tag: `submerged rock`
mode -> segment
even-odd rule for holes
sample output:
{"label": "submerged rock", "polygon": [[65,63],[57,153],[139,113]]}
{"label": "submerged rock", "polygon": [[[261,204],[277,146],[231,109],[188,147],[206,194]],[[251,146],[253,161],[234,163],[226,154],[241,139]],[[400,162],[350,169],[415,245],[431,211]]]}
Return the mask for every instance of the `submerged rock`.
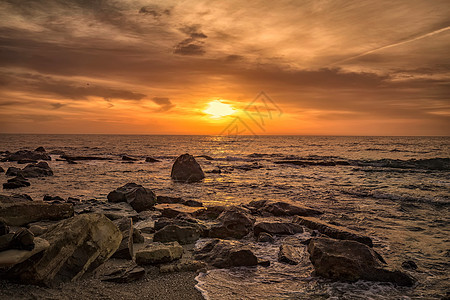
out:
{"label": "submerged rock", "polygon": [[247,205],[252,211],[254,213],[262,215],[285,216],[293,216],[297,215],[304,216],[311,216],[318,215],[322,214],[322,212],[314,209],[299,205],[295,205],[280,201],[276,202],[267,200],[260,200],[256,201],[252,201]]}
{"label": "submerged rock", "polygon": [[187,183],[196,182],[202,180],[205,176],[202,169],[195,159],[192,155],[186,153],[186,154],[181,155],[177,158],[172,167],[171,178],[176,181],[189,182]]}
{"label": "submerged rock", "polygon": [[254,225],[254,230],[253,228],[254,234],[255,236],[259,236],[261,232],[265,232],[270,234],[274,234],[289,235],[303,232],[303,228],[300,225],[286,222],[259,222]]}
{"label": "submerged rock", "polygon": [[122,160],[125,161],[138,161],[138,159],[127,156],[122,156]]}
{"label": "submerged rock", "polygon": [[156,195],[149,189],[145,188],[141,185],[133,183],[127,183],[127,184],[109,193],[107,197],[108,201],[113,203],[118,202],[127,202],[138,212],[150,209],[156,204]]}
{"label": "submerged rock", "polygon": [[153,264],[165,263],[173,261],[181,258],[183,254],[183,249],[178,242],[173,242],[169,243],[164,243],[166,244],[158,243],[154,243],[150,244],[145,248],[141,250],[136,253],[136,263],[140,265]]}
{"label": "submerged rock", "polygon": [[53,172],[49,166],[47,162],[40,162],[36,164],[30,164],[25,167],[22,169],[17,168],[13,167],[9,168],[6,175],[9,176],[20,176],[20,175],[26,178],[32,178],[48,176],[53,176]]}
{"label": "submerged rock", "polygon": [[203,260],[213,266],[219,268],[225,268],[241,266],[254,266],[258,265],[258,259],[252,251],[251,248],[238,241],[213,239],[205,243],[198,248],[194,249],[194,256],[196,259]]}
{"label": "submerged rock", "polygon": [[300,224],[309,228],[315,230],[332,238],[344,240],[354,240],[372,247],[373,245],[372,239],[369,237],[361,235],[358,233],[345,227],[333,225],[314,217],[302,217],[296,216],[292,222]]}
{"label": "submerged rock", "polygon": [[62,282],[73,281],[79,278],[86,272],[88,272],[96,268],[110,257],[118,248],[122,239],[122,236],[119,230],[109,219],[102,215],[96,214],[84,214],[60,222],[51,228],[41,237],[49,242],[50,247],[40,256],[17,265],[8,271],[9,278],[14,278],[20,280],[20,282],[50,286]]}
{"label": "submerged rock", "polygon": [[190,244],[196,242],[200,237],[200,232],[197,228],[193,227],[188,227],[173,225],[168,225],[163,228],[159,230],[154,234],[153,241],[158,242],[169,242],[176,241],[182,244]]}
{"label": "submerged rock", "polygon": [[224,238],[242,238],[251,232],[255,219],[250,215],[246,209],[234,206],[226,208],[217,218],[218,224],[212,226],[209,232],[209,237]]}
{"label": "submerged rock", "polygon": [[21,202],[0,203],[0,215],[5,223],[12,226],[22,226],[34,222],[44,220],[59,220],[71,217],[74,213],[73,205],[69,203],[51,204],[42,202],[24,201],[19,201]]}
{"label": "submerged rock", "polygon": [[307,249],[310,254],[310,259],[315,269],[317,275],[327,278],[353,282],[361,279],[372,281],[391,282],[403,286],[412,286],[415,281],[411,276],[398,270],[394,270],[388,269],[384,263],[380,259],[378,254],[372,249],[366,245],[352,240],[339,240],[321,237],[311,239]]}

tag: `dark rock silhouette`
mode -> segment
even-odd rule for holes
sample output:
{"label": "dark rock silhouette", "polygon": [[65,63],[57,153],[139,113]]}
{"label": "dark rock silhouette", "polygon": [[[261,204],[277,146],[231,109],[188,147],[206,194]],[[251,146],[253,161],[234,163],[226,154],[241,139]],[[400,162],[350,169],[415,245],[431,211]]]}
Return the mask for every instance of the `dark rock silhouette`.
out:
{"label": "dark rock silhouette", "polygon": [[202,169],[195,159],[192,155],[185,153],[187,154],[180,155],[176,160],[173,165],[171,174],[171,178],[176,181],[186,182],[190,183],[195,182],[202,180],[205,176]]}

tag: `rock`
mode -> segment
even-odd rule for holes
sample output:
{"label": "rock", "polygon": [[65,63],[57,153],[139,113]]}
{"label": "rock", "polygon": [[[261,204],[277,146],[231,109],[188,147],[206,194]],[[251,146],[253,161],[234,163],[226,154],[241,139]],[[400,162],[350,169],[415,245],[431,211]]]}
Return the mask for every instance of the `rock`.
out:
{"label": "rock", "polygon": [[220,268],[225,268],[241,266],[255,266],[258,264],[258,260],[249,246],[245,246],[241,242],[235,241],[214,239],[207,242],[198,248],[194,249],[194,255],[195,259],[203,260],[215,267]]}
{"label": "rock", "polygon": [[53,150],[49,152],[49,154],[54,155],[58,155],[62,156],[65,155],[65,152],[61,150]]}
{"label": "rock", "polygon": [[34,236],[39,236],[45,233],[48,229],[48,228],[38,225],[31,225],[29,228],[30,232],[32,232]]}
{"label": "rock", "polygon": [[156,242],[169,242],[176,241],[182,244],[190,244],[196,242],[200,237],[200,231],[193,227],[186,227],[174,225],[168,225],[163,228],[159,230],[154,234],[153,241]]}
{"label": "rock", "polygon": [[203,204],[201,202],[194,200],[187,200],[182,203],[182,204],[187,206],[194,207],[203,207]]}
{"label": "rock", "polygon": [[0,236],[4,235],[8,233],[9,233],[10,229],[9,227],[5,222],[0,219]]}
{"label": "rock", "polygon": [[157,203],[160,204],[181,204],[185,202],[185,200],[180,197],[163,196],[159,195],[157,197]]}
{"label": "rock", "polygon": [[64,154],[65,155],[61,155],[61,158],[66,160],[69,161],[74,161],[72,162],[79,161],[98,160],[110,160],[110,158],[103,157],[85,156],[72,156]]}
{"label": "rock", "polygon": [[25,228],[20,229],[14,233],[11,244],[11,249],[27,250],[29,251],[34,249],[35,245],[34,240],[34,236],[32,232]]}
{"label": "rock", "polygon": [[165,263],[173,261],[181,258],[183,254],[183,249],[178,242],[172,242],[164,244],[158,243],[154,243],[150,244],[145,248],[141,250],[136,253],[136,263],[140,265],[154,264]]}
{"label": "rock", "polygon": [[373,245],[372,239],[369,237],[361,235],[358,233],[345,227],[333,225],[325,222],[317,218],[313,217],[302,217],[296,216],[292,222],[297,223],[312,229],[310,230],[315,230],[332,238],[346,240],[354,240],[372,247]]}
{"label": "rock", "polygon": [[125,161],[136,161],[139,160],[128,156],[122,156],[122,160]]}
{"label": "rock", "polygon": [[196,157],[207,159],[205,160],[211,160],[209,161],[214,160],[211,156],[205,155],[200,155]]}
{"label": "rock", "polygon": [[288,244],[282,244],[279,249],[278,257],[278,261],[281,262],[293,265],[296,265],[300,263],[302,259],[302,256],[300,251],[298,248]]}
{"label": "rock", "polygon": [[12,153],[7,156],[7,160],[9,161],[30,160],[36,160],[34,161],[41,160],[51,160],[51,158],[48,154],[44,152],[38,151],[21,150],[14,153]]}
{"label": "rock", "polygon": [[[142,232],[145,233],[150,234],[155,232],[156,231],[155,226],[155,221],[152,219],[140,221],[137,223],[136,224],[136,228]],[[158,230],[161,229],[160,227]]]}
{"label": "rock", "polygon": [[405,269],[412,270],[416,270],[418,268],[417,264],[413,261],[412,260],[409,260],[402,262],[402,267]]}
{"label": "rock", "polygon": [[159,211],[161,212],[161,216],[163,217],[170,218],[175,218],[180,215],[184,215],[184,216],[197,214],[199,210],[204,210],[204,208],[200,207],[191,207],[183,205],[177,204],[159,204],[154,207],[154,208]]}
{"label": "rock", "polygon": [[257,242],[258,240],[258,242],[273,243],[274,241],[273,236],[266,232],[261,232],[258,236]]}
{"label": "rock", "polygon": [[267,200],[260,200],[258,201],[254,201],[250,202],[247,206],[255,213],[262,215],[287,216],[293,216],[297,215],[304,216],[310,216],[322,214],[322,212],[314,209],[299,205],[294,205],[284,202],[275,202]]}
{"label": "rock", "polygon": [[251,232],[255,219],[248,213],[246,209],[234,206],[228,207],[217,217],[218,224],[212,226],[209,232],[209,237],[224,238],[242,238]]}
{"label": "rock", "polygon": [[117,258],[133,260],[133,223],[131,218],[124,217],[124,218],[117,220],[113,222],[118,228],[122,234],[122,240],[118,248],[112,257]]}
{"label": "rock", "polygon": [[27,178],[31,178],[49,176],[53,176],[53,172],[49,166],[47,162],[40,162],[36,164],[30,164],[21,170],[20,174]]}
{"label": "rock", "polygon": [[254,230],[253,228],[254,234],[255,236],[259,236],[261,232],[265,232],[274,235],[274,234],[289,235],[303,232],[303,228],[300,225],[291,223],[283,222],[259,222],[254,225]]}
{"label": "rock", "polygon": [[9,167],[6,172],[6,176],[17,176],[21,173],[21,169],[16,167]]}
{"label": "rock", "polygon": [[30,159],[25,159],[23,160],[18,160],[17,163],[19,164],[23,164],[36,163],[39,161]]}
{"label": "rock", "polygon": [[208,206],[210,207],[205,207],[207,208],[203,210],[199,210],[192,214],[193,217],[200,219],[206,220],[208,219],[213,220],[218,218],[218,216],[227,208],[224,206]]}
{"label": "rock", "polygon": [[308,246],[308,251],[310,254],[310,259],[315,269],[317,275],[327,278],[353,282],[361,279],[371,281],[391,282],[403,286],[412,286],[415,280],[407,274],[397,270],[388,269],[384,263],[379,259],[379,255],[367,245],[351,240],[339,240],[328,238],[320,237],[312,239]]}
{"label": "rock", "polygon": [[109,219],[102,215],[96,214],[83,214],[60,222],[53,226],[41,237],[49,242],[50,246],[41,256],[25,261],[21,264],[15,266],[8,271],[9,278],[19,279],[21,283],[28,283],[48,286],[57,284],[61,282],[73,281],[79,278],[86,272],[88,272],[96,268],[104,262],[117,250],[122,240],[122,236],[118,228]]}
{"label": "rock", "polygon": [[107,197],[109,202],[127,202],[138,212],[150,209],[156,204],[156,195],[149,189],[145,188],[141,185],[133,183],[127,183],[127,184],[109,193]]}
{"label": "rock", "polygon": [[125,269],[121,268],[118,268],[114,270],[105,274],[104,273],[100,280],[105,281],[119,283],[127,283],[136,281],[141,279],[145,276],[146,272],[144,268],[135,265]]}
{"label": "rock", "polygon": [[46,152],[45,148],[41,146],[37,148],[33,151],[38,152]]}
{"label": "rock", "polygon": [[185,271],[194,272],[207,267],[206,263],[201,261],[195,260],[184,260],[186,261],[181,261],[173,264],[169,264],[161,265],[159,269],[160,273],[164,273],[183,272],[187,272]]}
{"label": "rock", "polygon": [[12,249],[0,252],[0,268],[8,268],[21,263],[25,261],[31,257],[47,249],[50,245],[48,241],[40,238],[34,238],[34,248],[31,250],[22,250]]}
{"label": "rock", "polygon": [[160,162],[160,160],[152,158],[153,157],[146,157],[145,162],[155,163],[156,162]]}
{"label": "rock", "polygon": [[76,213],[80,214],[87,213],[96,213],[103,214],[111,220],[116,220],[125,217],[131,218],[135,221],[139,220],[139,215],[131,206],[131,205],[125,202],[113,203],[95,200],[91,202],[90,201],[76,202],[74,208]]}
{"label": "rock", "polygon": [[6,189],[13,189],[30,186],[30,183],[21,175],[19,175],[11,179],[8,179],[6,183],[3,183],[3,188]]}
{"label": "rock", "polygon": [[201,236],[205,236],[207,234],[208,228],[207,226],[202,223],[198,220],[184,216],[179,215],[181,216],[179,216],[175,218],[170,218],[162,217],[157,220],[154,224],[154,230],[158,231],[166,226],[171,225],[175,225],[185,227],[191,227],[195,229],[199,232]]}
{"label": "rock", "polygon": [[61,197],[57,196],[53,196],[46,194],[45,196],[44,194],[43,201],[63,201],[65,200]]}
{"label": "rock", "polygon": [[7,224],[13,226],[22,226],[34,222],[44,220],[59,220],[71,217],[74,213],[73,205],[69,203],[55,204],[40,202],[26,201],[28,202],[4,203],[0,203],[0,215]]}
{"label": "rock", "polygon": [[192,155],[185,153],[187,154],[180,155],[176,160],[173,165],[171,173],[171,178],[176,181],[180,181],[189,183],[196,182],[202,180],[205,176],[200,166]]}
{"label": "rock", "polygon": [[139,229],[134,228],[133,230],[133,234],[132,239],[133,239],[133,243],[139,243],[137,244],[144,243],[145,239],[145,237],[144,237]]}
{"label": "rock", "polygon": [[33,200],[29,195],[25,194],[13,194],[12,196],[0,195],[0,204],[3,203],[11,203],[26,202],[33,201]]}

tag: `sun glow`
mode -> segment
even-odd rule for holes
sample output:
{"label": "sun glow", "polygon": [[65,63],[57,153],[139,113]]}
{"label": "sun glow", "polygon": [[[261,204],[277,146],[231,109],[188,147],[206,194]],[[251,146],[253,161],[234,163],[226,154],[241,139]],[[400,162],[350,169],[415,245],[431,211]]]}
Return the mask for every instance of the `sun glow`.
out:
{"label": "sun glow", "polygon": [[222,102],[218,100],[213,100],[215,101],[209,102],[207,108],[203,111],[206,113],[212,116],[209,117],[216,119],[233,114],[234,112],[235,114],[235,110],[231,105],[223,103]]}

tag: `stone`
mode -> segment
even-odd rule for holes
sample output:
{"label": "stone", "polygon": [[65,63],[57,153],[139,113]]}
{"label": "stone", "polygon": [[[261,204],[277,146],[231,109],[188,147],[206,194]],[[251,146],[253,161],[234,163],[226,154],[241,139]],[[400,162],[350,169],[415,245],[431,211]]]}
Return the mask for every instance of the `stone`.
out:
{"label": "stone", "polygon": [[386,282],[391,282],[401,286],[412,286],[415,281],[411,276],[398,270],[391,270],[380,260],[379,256],[373,249],[366,245],[352,240],[339,240],[322,237],[312,238],[308,246],[308,251],[310,255],[310,259],[315,269],[316,274],[323,277],[337,280],[353,282],[358,280],[362,280]]}
{"label": "stone", "polygon": [[215,159],[210,156],[206,155],[200,155],[196,157],[207,159],[205,160],[210,160],[210,161]]}
{"label": "stone", "polygon": [[122,236],[116,225],[103,215],[95,214],[82,214],[62,221],[51,227],[41,238],[47,240],[51,246],[41,255],[32,259],[27,260],[20,264],[16,265],[8,271],[8,278],[19,280],[22,283],[50,286],[56,285],[62,282],[75,281],[84,274],[93,270],[106,261],[109,257],[115,253],[121,242]]}
{"label": "stone", "polygon": [[242,266],[254,266],[258,265],[258,260],[249,246],[245,245],[238,241],[211,239],[193,250],[195,259],[202,260],[217,268],[226,268]]}
{"label": "stone", "polygon": [[402,267],[405,269],[412,270],[416,270],[418,268],[417,264],[413,261],[412,260],[409,260],[402,262]]}
{"label": "stone", "polygon": [[24,159],[22,160],[18,160],[17,163],[20,164],[24,164],[35,163],[39,162],[36,160],[28,159]]}
{"label": "stone", "polygon": [[132,260],[133,258],[133,222],[131,218],[124,217],[124,218],[113,221],[113,222],[118,228],[122,234],[122,240],[118,248],[112,257],[115,258],[127,259]]}
{"label": "stone", "polygon": [[209,232],[209,237],[216,238],[242,238],[251,232],[255,219],[250,215],[246,209],[235,206],[228,207],[217,217],[218,224],[212,226]]}
{"label": "stone", "polygon": [[185,202],[185,200],[180,197],[163,196],[159,195],[157,197],[157,203],[160,204],[181,204]]}
{"label": "stone", "polygon": [[131,205],[125,202],[114,203],[95,200],[93,201],[88,201],[76,202],[74,208],[76,213],[80,214],[87,213],[96,213],[103,214],[111,220],[115,220],[120,219],[124,217],[132,218],[133,221],[137,221],[139,219],[139,215],[131,206]]}
{"label": "stone", "polygon": [[273,236],[266,232],[261,232],[258,236],[257,241],[260,242],[269,243],[273,243],[274,241]]}
{"label": "stone", "polygon": [[146,272],[145,269],[136,265],[132,266],[124,269],[125,268],[117,268],[109,272],[102,275],[101,280],[104,281],[119,283],[127,283],[136,281],[141,279],[145,276]]}
{"label": "stone", "polygon": [[176,241],[182,244],[189,244],[194,243],[200,238],[200,234],[199,230],[193,227],[188,227],[173,225],[168,225],[163,228],[159,230],[154,234],[153,241],[156,242],[169,242]]}
{"label": "stone", "polygon": [[136,253],[136,263],[140,265],[155,264],[165,263],[180,259],[183,254],[183,249],[178,242],[172,242],[170,243],[164,243],[166,244],[158,243],[154,243],[150,244],[145,248],[137,252]]}
{"label": "stone", "polygon": [[225,206],[209,206],[205,208],[207,209],[201,210],[199,210],[192,214],[193,217],[204,220],[214,220],[218,218],[219,216],[226,208]]}
{"label": "stone", "polygon": [[369,247],[373,247],[373,243],[371,238],[360,234],[354,231],[344,227],[330,224],[317,218],[313,217],[303,217],[298,216],[294,217],[293,222],[304,226],[312,230],[316,230],[321,233],[335,239],[350,240],[354,240],[361,243],[368,245]]}
{"label": "stone", "polygon": [[[136,228],[142,232],[144,233],[151,234],[155,232],[155,221],[152,219],[145,219],[147,220],[140,221],[136,223]],[[158,230],[161,229],[160,227]]]}
{"label": "stone", "polygon": [[11,203],[26,202],[33,201],[31,197],[29,195],[25,194],[14,194],[10,196],[2,195],[0,195],[0,204],[3,203]]}
{"label": "stone", "polygon": [[41,160],[51,160],[51,158],[48,154],[44,152],[38,151],[21,150],[14,153],[12,153],[7,156],[7,160],[9,161],[30,160],[36,160],[34,161]]}
{"label": "stone", "polygon": [[149,189],[145,188],[141,185],[133,183],[127,183],[127,184],[109,193],[107,197],[109,202],[114,202],[112,203],[121,202],[126,202],[130,204],[135,211],[139,212],[150,209],[156,204],[156,195]]}
{"label": "stone", "polygon": [[137,161],[138,159],[127,156],[122,156],[122,160],[125,161]]}
{"label": "stone", "polygon": [[43,200],[44,201],[64,201],[64,199],[63,198],[58,196],[56,196],[46,195],[48,194],[44,195]]}
{"label": "stone", "polygon": [[4,168],[0,166],[0,173],[4,173],[5,172]]}
{"label": "stone", "polygon": [[186,272],[188,271],[190,272],[194,272],[206,268],[206,263],[201,261],[195,260],[187,260],[183,261],[180,261],[176,263],[171,264],[167,264],[161,265],[159,269],[160,273]]}
{"label": "stone", "polygon": [[36,164],[30,164],[21,170],[20,174],[27,178],[31,178],[49,176],[53,176],[53,172],[49,166],[47,162],[40,162]]}
{"label": "stone", "polygon": [[3,183],[3,188],[6,189],[13,189],[30,186],[30,184],[23,176],[19,174],[19,175],[11,179],[8,179],[6,183]]}
{"label": "stone", "polygon": [[322,212],[314,209],[299,205],[295,205],[288,203],[279,201],[277,202],[266,200],[259,200],[257,201],[252,201],[247,205],[252,211],[254,213],[262,215],[285,216],[293,216],[297,215],[304,216],[311,216],[318,215],[322,214]]}
{"label": "stone", "polygon": [[187,206],[194,207],[203,207],[203,204],[201,202],[194,200],[187,200],[182,203],[182,204]]}
{"label": "stone", "polygon": [[278,261],[281,262],[293,265],[296,265],[300,263],[302,259],[302,255],[299,249],[298,248],[288,244],[283,243],[280,247],[279,250],[278,257]]}
{"label": "stone", "polygon": [[6,172],[6,176],[17,176],[21,173],[21,169],[16,167],[9,167]]}
{"label": "stone", "polygon": [[181,155],[177,158],[172,167],[171,178],[176,181],[179,181],[188,183],[197,182],[205,178],[205,176],[202,169],[195,159],[192,155],[186,153],[186,154]]}
{"label": "stone", "polygon": [[11,226],[22,226],[34,222],[44,220],[59,220],[71,217],[74,213],[73,205],[69,203],[53,204],[42,202],[27,201],[27,202],[0,203],[0,215],[3,219],[4,222]]}
{"label": "stone", "polygon": [[160,162],[160,160],[150,157],[146,157],[145,162],[155,163],[156,162]]}
{"label": "stone", "polygon": [[10,229],[9,227],[5,222],[0,219],[0,236],[4,235],[8,233],[9,233]]}
{"label": "stone", "polygon": [[11,249],[0,252],[0,268],[9,268],[13,266],[21,263],[25,261],[31,257],[39,253],[44,251],[50,247],[50,245],[48,241],[44,239],[39,238],[35,238],[34,241],[35,247],[31,250],[25,250]]}
{"label": "stone", "polygon": [[133,238],[133,243],[138,243],[136,244],[144,243],[145,241],[145,237],[144,237],[139,229],[134,228],[133,233],[132,240]]}
{"label": "stone", "polygon": [[45,148],[41,146],[37,148],[33,151],[38,152],[46,152]]}
{"label": "stone", "polygon": [[65,152],[61,150],[52,150],[48,153],[52,155],[57,155],[61,156],[65,155]]}
{"label": "stone", "polygon": [[260,233],[264,232],[268,233],[272,235],[276,234],[285,235],[290,235],[303,232],[303,228],[300,225],[291,223],[283,222],[269,222],[263,221],[265,222],[259,222],[255,224],[253,229],[255,237],[260,235]]}
{"label": "stone", "polygon": [[185,216],[189,215],[192,216],[198,213],[199,210],[203,210],[206,208],[198,207],[191,207],[180,204],[158,204],[154,207],[156,211],[160,211],[162,217],[171,218],[175,218],[180,215]]}
{"label": "stone", "polygon": [[45,233],[45,232],[49,229],[43,226],[37,225],[31,225],[29,228],[30,232],[32,232],[34,236],[39,236]]}

